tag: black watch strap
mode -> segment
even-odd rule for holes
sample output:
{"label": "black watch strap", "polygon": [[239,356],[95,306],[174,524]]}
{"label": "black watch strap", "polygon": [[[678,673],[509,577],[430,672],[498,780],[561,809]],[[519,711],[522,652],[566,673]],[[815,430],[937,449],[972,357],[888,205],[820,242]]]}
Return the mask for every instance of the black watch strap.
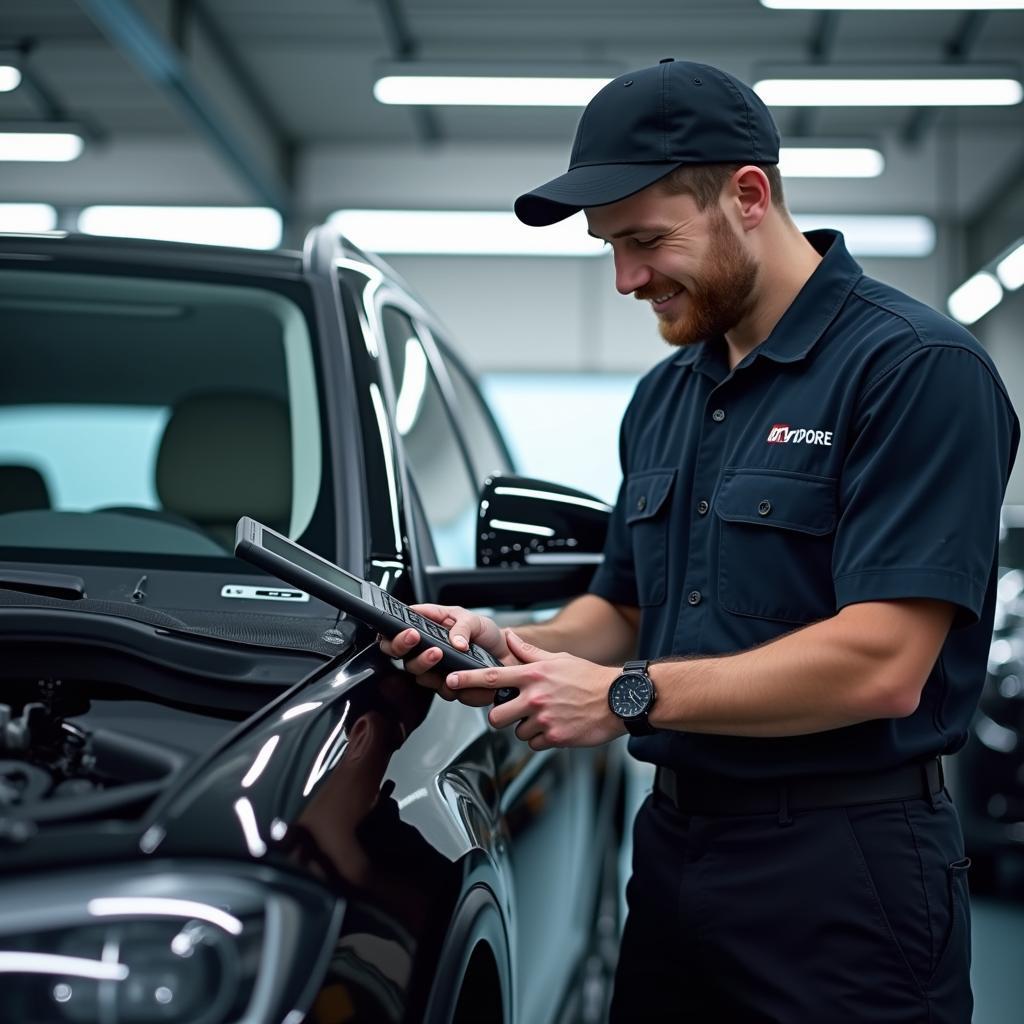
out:
{"label": "black watch strap", "polygon": [[[649,722],[647,713],[635,718],[623,718],[622,720],[627,730],[631,736],[646,736],[654,734],[656,730]],[[649,660],[632,660],[625,663],[623,667],[623,674],[635,673],[642,674],[649,677],[648,668],[650,664]]]}

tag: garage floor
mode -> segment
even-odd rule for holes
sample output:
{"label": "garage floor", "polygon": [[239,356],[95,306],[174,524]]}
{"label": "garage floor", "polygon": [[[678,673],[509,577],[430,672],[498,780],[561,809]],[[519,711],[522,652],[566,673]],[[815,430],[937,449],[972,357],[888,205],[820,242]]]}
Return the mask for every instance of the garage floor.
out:
{"label": "garage floor", "polygon": [[[1024,1015],[1024,901],[1002,901],[991,898],[974,898],[972,902],[972,979],[975,1001],[973,1024],[1021,1024]],[[650,767],[628,758],[629,772],[629,792],[627,798],[627,810],[630,820],[651,787],[654,774]],[[630,869],[631,841],[627,838],[620,865],[623,884],[628,878]]]}

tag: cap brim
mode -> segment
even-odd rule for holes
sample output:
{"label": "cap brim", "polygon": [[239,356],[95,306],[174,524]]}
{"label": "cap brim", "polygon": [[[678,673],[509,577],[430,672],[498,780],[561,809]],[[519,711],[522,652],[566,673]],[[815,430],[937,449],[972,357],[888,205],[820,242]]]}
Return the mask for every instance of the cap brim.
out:
{"label": "cap brim", "polygon": [[515,215],[528,226],[546,226],[562,220],[586,207],[606,205],[628,197],[663,177],[680,165],[678,161],[665,163],[638,163],[587,165],[578,167],[517,198],[514,205]]}

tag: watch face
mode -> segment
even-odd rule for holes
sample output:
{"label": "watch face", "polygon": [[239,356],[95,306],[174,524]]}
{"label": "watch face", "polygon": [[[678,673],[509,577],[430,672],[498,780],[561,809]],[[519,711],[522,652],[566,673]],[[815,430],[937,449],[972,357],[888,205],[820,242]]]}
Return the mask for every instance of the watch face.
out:
{"label": "watch face", "polygon": [[653,687],[649,678],[643,674],[628,673],[619,677],[612,686],[609,695],[609,703],[613,712],[623,718],[632,718],[643,714],[648,710],[653,694]]}

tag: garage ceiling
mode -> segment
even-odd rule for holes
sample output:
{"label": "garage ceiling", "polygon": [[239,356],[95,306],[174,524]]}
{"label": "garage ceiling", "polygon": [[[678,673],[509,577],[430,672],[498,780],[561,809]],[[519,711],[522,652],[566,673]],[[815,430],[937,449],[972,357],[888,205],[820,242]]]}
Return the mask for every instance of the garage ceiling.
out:
{"label": "garage ceiling", "polygon": [[[522,62],[601,62],[624,71],[670,55],[715,63],[751,82],[762,63],[873,63],[1018,61],[1024,52],[1024,12],[820,12],[768,10],[756,0],[523,0],[508,4],[473,0],[116,0],[4,0],[0,43],[25,50],[29,81],[0,99],[0,122],[58,117],[80,122],[93,136],[91,144],[199,145],[210,150],[240,184],[239,201],[263,202],[258,188],[218,146],[217,125],[234,134],[254,176],[280,187],[287,200],[302,203],[297,169],[316,152],[337,149],[354,154],[376,147],[408,147],[409,154],[450,150],[486,154],[505,147],[546,147],[565,155],[580,111],[571,109],[385,107],[370,95],[377,65],[388,60],[494,62],[496,68]],[[885,208],[920,191],[914,178],[932,183],[922,191],[933,200],[908,212],[948,213],[963,221],[981,213],[1003,187],[1024,175],[1024,104],[1015,107],[916,112],[907,108],[776,110],[783,138],[872,137],[880,140],[890,165],[884,177],[868,182],[826,183],[835,205]],[[196,94],[189,102],[140,66],[139,52],[111,31],[110,16],[118,11],[141,15],[143,25],[179,60]],[[8,198],[36,198],[29,170],[0,164]],[[938,163],[950,164],[947,178],[936,178]],[[803,192],[817,201],[818,188],[811,183]],[[203,182],[196,180],[196,201],[202,201]]]}

